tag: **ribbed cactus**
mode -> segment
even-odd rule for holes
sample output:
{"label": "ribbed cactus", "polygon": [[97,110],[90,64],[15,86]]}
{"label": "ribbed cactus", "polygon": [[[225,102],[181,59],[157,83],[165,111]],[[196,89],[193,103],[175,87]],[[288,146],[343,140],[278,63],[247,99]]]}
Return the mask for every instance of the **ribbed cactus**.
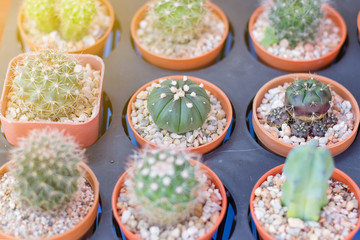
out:
{"label": "ribbed cactus", "polygon": [[184,79],[168,79],[162,82],[160,86],[153,89],[149,96],[147,103],[147,107],[153,120],[158,127],[176,133],[182,133],[198,129],[204,123],[211,108],[209,97],[204,89],[193,81],[184,76]]}
{"label": "ribbed cactus", "polygon": [[53,0],[26,0],[24,4],[25,14],[29,19],[35,21],[36,23],[36,28],[42,32],[47,33],[48,33],[57,29],[58,21],[55,6],[55,1]]}
{"label": "ribbed cactus", "polygon": [[56,121],[62,117],[68,117],[69,114],[74,112],[74,108],[80,94],[81,88],[79,82],[83,80],[83,68],[78,67],[79,62],[74,57],[68,57],[64,54],[45,50],[47,51],[38,52],[33,55],[26,56],[18,62],[15,68],[13,82],[9,96],[15,96],[23,114],[29,113],[41,119]]}
{"label": "ribbed cactus", "polygon": [[[306,42],[313,39],[318,31],[321,20],[323,17],[322,4],[328,0],[273,0],[273,3],[270,7],[270,12],[269,16],[270,24],[269,28],[273,28],[276,33],[272,36],[265,35],[266,42],[273,43],[267,38],[276,38],[278,42],[282,39],[287,39],[293,48],[298,42]],[[273,31],[267,31],[267,35],[273,33]]]}
{"label": "ribbed cactus", "polygon": [[195,157],[183,151],[178,151],[166,149],[145,149],[134,155],[134,167],[130,169],[129,175],[126,181],[127,189],[127,194],[131,203],[135,206],[135,215],[141,219],[146,219],[151,224],[162,226],[171,225],[181,222],[191,215],[197,205],[201,203],[202,199],[198,192],[205,187],[206,181],[202,176],[202,172],[198,167],[190,164],[189,159]]}
{"label": "ribbed cactus", "polygon": [[289,121],[289,117],[287,112],[285,108],[279,108],[281,107],[274,109],[273,108],[267,116],[266,118],[266,122],[271,126],[280,127],[283,123],[287,123]]}
{"label": "ribbed cactus", "polygon": [[318,221],[322,207],[326,205],[328,201],[326,193],[329,186],[328,181],[334,169],[334,161],[329,151],[325,148],[317,148],[312,144],[296,147],[288,154],[283,171],[286,177],[286,182],[281,186],[282,191],[281,200],[283,204],[287,207],[287,218],[300,218],[309,221]]}
{"label": "ribbed cactus", "polygon": [[296,136],[299,137],[303,138],[307,138],[309,136],[310,132],[310,125],[306,122],[300,120],[296,120],[292,125],[291,123],[291,133]]}
{"label": "ribbed cactus", "polygon": [[64,39],[69,40],[80,40],[83,36],[87,34],[87,30],[91,22],[96,14],[96,8],[94,0],[61,0],[60,5],[59,13],[60,23],[60,31]]}
{"label": "ribbed cactus", "polygon": [[17,180],[15,190],[19,196],[20,200],[28,202],[32,207],[39,208],[46,210],[54,209],[69,202],[72,196],[78,189],[78,182],[82,174],[78,166],[80,162],[85,160],[84,152],[74,140],[72,137],[64,135],[64,133],[57,130],[44,129],[42,130],[36,129],[31,131],[28,137],[24,138],[19,141],[19,146],[15,148],[11,151],[11,156],[10,160],[15,164],[10,170],[10,174]]}
{"label": "ribbed cactus", "polygon": [[316,80],[312,78],[308,79],[298,79],[293,82],[286,90],[285,100],[285,104],[288,110],[292,116],[296,119],[300,119],[304,121],[312,121],[323,118],[327,112],[330,107],[331,93],[329,88],[326,84]]}
{"label": "ribbed cactus", "polygon": [[153,26],[160,29],[163,34],[167,35],[172,37],[173,41],[178,42],[183,42],[190,41],[199,31],[203,27],[204,17],[207,11],[205,7],[205,0],[156,0],[150,7],[149,12],[154,20]]}

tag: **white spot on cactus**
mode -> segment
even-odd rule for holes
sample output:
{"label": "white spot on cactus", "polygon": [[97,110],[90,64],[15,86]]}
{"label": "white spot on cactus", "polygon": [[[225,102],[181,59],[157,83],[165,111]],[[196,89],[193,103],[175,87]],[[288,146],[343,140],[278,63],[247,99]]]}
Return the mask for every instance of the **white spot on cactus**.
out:
{"label": "white spot on cactus", "polygon": [[138,182],[137,184],[137,188],[141,189],[144,188],[144,183],[142,182]]}
{"label": "white spot on cactus", "polygon": [[174,5],[174,7],[179,7],[179,3],[177,2],[175,2]]}
{"label": "white spot on cactus", "polygon": [[165,123],[168,125],[168,122]]}
{"label": "white spot on cactus", "polygon": [[187,81],[188,80],[187,76],[183,76],[183,81]]}
{"label": "white spot on cactus", "polygon": [[164,153],[160,153],[159,155],[159,159],[162,160],[164,160],[166,158],[166,154]]}
{"label": "white spot on cactus", "polygon": [[161,93],[160,97],[161,99],[166,97],[166,94],[165,93]]}
{"label": "white spot on cactus", "polygon": [[188,108],[192,108],[193,106],[193,104],[191,103],[186,103],[186,105]]}
{"label": "white spot on cactus", "polygon": [[172,109],[169,109],[169,112],[172,112]]}
{"label": "white spot on cactus", "polygon": [[177,92],[177,88],[175,87],[171,87],[170,89],[172,93],[176,93]]}
{"label": "white spot on cactus", "polygon": [[171,85],[176,86],[177,84],[177,83],[174,79],[171,83]]}
{"label": "white spot on cactus", "polygon": [[183,188],[180,186],[178,186],[178,188],[177,186],[175,190],[177,194],[181,194],[183,192]]}
{"label": "white spot on cactus", "polygon": [[44,78],[46,81],[50,79],[49,78],[46,74],[44,77]]}
{"label": "white spot on cactus", "polygon": [[169,186],[171,182],[171,179],[169,177],[165,177],[162,182],[164,185],[165,186]]}
{"label": "white spot on cactus", "polygon": [[69,73],[65,73],[65,77],[68,78],[69,77]]}
{"label": "white spot on cactus", "polygon": [[178,100],[180,98],[178,94],[174,94],[174,101]]}
{"label": "white spot on cactus", "polygon": [[192,117],[190,118],[191,122],[193,122],[193,118]]}
{"label": "white spot on cactus", "polygon": [[[57,88],[59,87],[59,84],[57,83],[55,83],[54,87]],[[68,91],[69,91],[69,90],[68,89]]]}
{"label": "white spot on cactus", "polygon": [[174,156],[169,156],[166,160],[167,162],[172,163],[173,163],[175,159]]}
{"label": "white spot on cactus", "polygon": [[184,179],[187,179],[189,176],[189,174],[187,170],[183,170],[181,173],[181,177]]}
{"label": "white spot on cactus", "polygon": [[205,100],[203,103],[204,104],[206,104]]}
{"label": "white spot on cactus", "polygon": [[184,160],[181,158],[177,158],[175,162],[175,164],[179,166],[184,164]]}
{"label": "white spot on cactus", "polygon": [[148,168],[144,168],[141,172],[142,175],[147,176],[149,174],[150,170]]}
{"label": "white spot on cactus", "polygon": [[30,81],[33,82],[36,80],[32,77],[31,79],[30,77]]}
{"label": "white spot on cactus", "polygon": [[192,8],[192,4],[188,4],[187,8],[188,7],[190,10]]}
{"label": "white spot on cactus", "polygon": [[156,105],[154,104],[156,103],[152,103],[152,106]]}
{"label": "white spot on cactus", "polygon": [[201,82],[199,86],[202,88],[204,87],[204,84],[202,83]]}
{"label": "white spot on cactus", "polygon": [[185,90],[183,91],[189,91],[190,87],[188,85],[184,85],[183,89]]}
{"label": "white spot on cactus", "polygon": [[158,162],[154,164],[151,168],[151,175],[162,177],[166,176],[172,176],[175,174],[175,170],[173,165],[171,163],[164,161],[166,162]]}
{"label": "white spot on cactus", "polygon": [[150,186],[150,187],[152,191],[156,191],[158,188],[158,184],[156,183],[152,183]]}
{"label": "white spot on cactus", "polygon": [[167,15],[167,16],[171,14],[171,11],[167,10],[165,10],[165,15]]}
{"label": "white spot on cactus", "polygon": [[150,157],[148,161],[150,163],[148,164],[152,164],[151,165],[155,163],[156,160],[154,159],[156,158]]}

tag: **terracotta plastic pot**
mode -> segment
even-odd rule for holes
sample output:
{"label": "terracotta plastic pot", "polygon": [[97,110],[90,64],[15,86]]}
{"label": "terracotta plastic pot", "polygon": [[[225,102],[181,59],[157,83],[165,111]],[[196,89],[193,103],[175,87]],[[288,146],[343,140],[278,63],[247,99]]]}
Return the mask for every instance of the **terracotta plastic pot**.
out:
{"label": "terracotta plastic pot", "polygon": [[153,53],[143,47],[140,43],[136,35],[136,32],[139,27],[140,22],[144,19],[147,13],[148,5],[147,3],[137,11],[132,19],[131,24],[131,35],[142,57],[150,63],[159,67],[171,70],[183,71],[187,70],[191,70],[207,66],[214,62],[222,49],[228,34],[229,30],[229,24],[226,16],[222,10],[217,6],[211,2],[207,2],[206,5],[210,10],[217,14],[224,23],[225,29],[224,33],[220,42],[216,47],[211,50],[200,56],[189,58],[172,58],[164,57],[160,55]]}
{"label": "terracotta plastic pot", "polygon": [[259,16],[264,10],[265,6],[261,6],[257,8],[250,18],[248,28],[249,28],[249,32],[253,45],[258,56],[263,62],[272,67],[279,70],[289,72],[306,72],[318,70],[328,65],[333,61],[340,51],[346,39],[347,31],[345,22],[341,16],[336,10],[326,4],[324,7],[325,16],[333,20],[335,24],[339,29],[340,41],[336,48],[335,48],[327,54],[319,58],[311,60],[292,60],[276,56],[268,52],[260,43],[256,41],[253,35],[254,24]]}
{"label": "terracotta plastic pot", "polygon": [[[255,198],[255,190],[259,187],[266,181],[268,176],[272,175],[274,176],[277,174],[282,174],[282,169],[283,171],[284,163],[272,169],[266,173],[258,180],[253,189],[251,194],[250,201],[250,210],[253,221],[255,222],[256,228],[260,236],[260,239],[271,240],[275,240],[275,238],[273,237],[265,230],[257,219],[254,210],[253,202]],[[335,169],[331,177],[336,180],[346,184],[355,195],[356,199],[360,202],[360,190],[356,183],[347,175],[339,169]],[[360,227],[360,215],[357,223],[356,228],[351,231],[348,236],[343,239],[345,240],[351,240],[354,236]]]}
{"label": "terracotta plastic pot", "polygon": [[[196,240],[210,240],[219,226],[223,219],[225,215],[227,208],[227,198],[225,189],[221,181],[215,173],[209,168],[205,165],[199,162],[194,160],[190,160],[190,163],[193,165],[199,164],[199,168],[204,171],[219,191],[222,197],[222,209],[220,215],[218,219],[211,230],[201,237]],[[124,185],[124,181],[125,181],[130,170],[127,170],[119,179],[115,186],[112,197],[112,206],[113,214],[115,218],[121,229],[125,235],[126,239],[133,240],[141,240],[141,238],[137,236],[130,231],[125,226],[121,221],[121,219],[117,211],[117,202],[120,192]]]}
{"label": "terracotta plastic pot", "polygon": [[82,65],[90,64],[93,69],[101,71],[99,86],[99,94],[97,104],[96,115],[91,118],[87,121],[83,123],[77,123],[69,122],[65,123],[59,122],[52,122],[18,121],[8,120],[5,116],[8,100],[8,94],[11,88],[12,82],[14,75],[14,69],[17,62],[26,56],[30,55],[34,55],[34,53],[24,53],[26,54],[21,54],[11,60],[10,64],[9,64],[6,77],[0,102],[0,117],[2,126],[6,137],[9,142],[14,145],[17,145],[18,138],[27,136],[29,131],[36,128],[43,128],[47,127],[56,128],[63,130],[70,135],[74,136],[81,147],[86,147],[91,145],[97,140],[99,133],[99,126],[100,112],[105,66],[103,61],[99,56],[85,54],[83,55],[68,54],[69,56],[77,58]]}
{"label": "terracotta plastic pot", "polygon": [[[61,234],[48,238],[44,238],[44,240],[54,240],[75,239],[73,240],[79,239],[87,233],[93,225],[96,218],[98,209],[99,201],[99,183],[95,175],[91,169],[84,163],[80,163],[80,167],[85,171],[85,176],[84,176],[91,186],[94,192],[94,202],[87,215],[77,224],[71,229]],[[6,234],[0,231],[0,239],[18,240],[19,238],[14,237]],[[0,168],[0,176],[4,175],[8,170],[8,166],[12,163],[9,162],[5,164]]]}
{"label": "terracotta plastic pot", "polygon": [[[200,146],[196,147],[188,148],[187,150],[198,153],[203,154],[207,153],[214,149],[221,144],[224,139],[229,128],[233,117],[232,108],[230,101],[224,92],[219,88],[215,85],[205,80],[196,77],[188,76],[188,79],[192,80],[198,84],[203,83],[204,85],[204,89],[208,90],[213,95],[220,101],[222,107],[226,114],[227,122],[224,130],[217,138],[212,141]],[[132,109],[131,107],[132,103],[136,101],[136,97],[140,92],[144,90],[154,82],[158,83],[160,79],[167,79],[172,78],[177,79],[181,79],[184,77],[180,75],[173,76],[166,76],[152,81],[144,85],[135,92],[129,101],[127,108],[127,120],[129,125],[131,129],[134,134],[135,138],[141,148],[142,147],[149,146],[154,148],[158,147],[158,146],[143,138],[135,129],[132,123],[131,116]]]}
{"label": "terracotta plastic pot", "polygon": [[[83,54],[92,54],[97,55],[101,57],[103,56],[104,48],[109,35],[111,32],[114,24],[115,18],[114,11],[112,6],[108,0],[100,0],[106,7],[108,11],[108,13],[110,17],[110,24],[103,35],[98,39],[96,41],[93,45],[76,50],[70,51],[66,51],[69,53],[78,54],[82,53]],[[17,23],[18,27],[21,37],[25,43],[27,45],[30,47],[31,51],[36,51],[44,48],[31,40],[25,32],[24,27],[23,29],[24,13],[24,7],[22,7],[19,12],[17,20]]]}
{"label": "terracotta plastic pot", "polygon": [[344,151],[351,145],[355,138],[358,130],[360,117],[359,107],[357,101],[349,91],[343,86],[335,81],[323,76],[308,74],[304,74],[298,73],[296,74],[290,74],[281,76],[273,79],[261,87],[254,98],[252,112],[253,110],[252,116],[253,126],[256,134],[260,141],[269,149],[279,155],[286,157],[291,149],[293,148],[293,145],[281,141],[273,136],[262,127],[257,116],[257,109],[261,104],[265,94],[271,89],[288,82],[293,82],[297,78],[313,78],[327,84],[327,85],[344,99],[349,101],[351,103],[354,116],[355,120],[354,128],[350,135],[345,139],[326,147],[331,151],[332,156],[336,156]]}

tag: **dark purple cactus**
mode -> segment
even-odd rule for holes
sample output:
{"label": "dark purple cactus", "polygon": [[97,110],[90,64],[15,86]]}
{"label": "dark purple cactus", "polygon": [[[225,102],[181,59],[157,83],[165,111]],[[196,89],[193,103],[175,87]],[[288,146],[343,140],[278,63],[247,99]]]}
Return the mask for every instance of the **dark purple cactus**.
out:
{"label": "dark purple cactus", "polygon": [[312,135],[315,136],[321,137],[325,136],[326,133],[328,128],[327,127],[326,123],[323,121],[317,121],[313,123],[312,128]]}
{"label": "dark purple cactus", "polygon": [[295,118],[304,121],[312,121],[316,120],[321,119],[330,107],[331,93],[329,88],[326,84],[316,80],[312,78],[308,79],[298,79],[293,82],[286,90],[285,101],[285,105],[290,114]]}
{"label": "dark purple cactus", "polygon": [[309,136],[310,132],[310,127],[308,123],[300,120],[296,120],[291,126],[291,129],[292,135],[299,137],[306,138]]}
{"label": "dark purple cactus", "polygon": [[289,121],[289,117],[287,112],[285,108],[280,108],[272,109],[269,114],[266,118],[267,123],[271,126],[280,127],[283,123],[287,123]]}
{"label": "dark purple cactus", "polygon": [[324,117],[324,121],[328,128],[332,127],[337,124],[338,120],[335,114],[331,113],[329,113]]}

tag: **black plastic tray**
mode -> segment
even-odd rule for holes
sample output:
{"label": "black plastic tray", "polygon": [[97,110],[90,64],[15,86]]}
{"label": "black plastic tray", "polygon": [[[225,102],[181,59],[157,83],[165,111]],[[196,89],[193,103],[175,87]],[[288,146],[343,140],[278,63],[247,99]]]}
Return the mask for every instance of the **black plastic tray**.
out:
{"label": "black plastic tray", "polygon": [[[255,0],[213,0],[227,15],[234,31],[234,45],[228,56],[221,61],[207,68],[195,71],[178,73],[184,75],[200,77],[216,84],[225,92],[233,104],[236,116],[236,124],[229,141],[212,152],[205,155],[204,160],[207,165],[216,172],[234,199],[236,211],[235,219],[236,223],[230,239],[254,239],[249,224],[249,200],[251,191],[256,181],[268,170],[284,162],[284,158],[269,152],[263,148],[251,137],[246,124],[246,114],[249,103],[262,85],[271,79],[285,73],[270,68],[257,61],[248,50],[245,39],[247,35],[246,26],[251,14],[260,3]],[[88,163],[97,176],[100,183],[100,193],[102,201],[102,216],[97,229],[91,239],[118,239],[115,233],[112,218],[111,199],[113,188],[120,175],[124,172],[126,165],[126,159],[134,147],[125,132],[122,113],[128,99],[138,88],[147,82],[162,76],[174,75],[174,72],[161,69],[149,64],[138,56],[133,47],[130,35],[130,21],[137,9],[147,1],[143,0],[110,0],[121,26],[121,35],[119,44],[105,59],[106,68],[104,84],[104,89],[112,105],[112,121],[108,130],[94,145],[88,148],[87,153],[89,159]],[[345,54],[339,62],[317,73],[331,78],[341,83],[352,92],[356,99],[360,100],[360,75],[358,71],[360,67],[360,47],[358,41],[356,21],[357,14],[360,9],[360,1],[354,0],[339,0],[332,3],[344,18],[348,28],[348,45]],[[0,68],[1,86],[3,83],[9,60],[21,52],[21,46],[17,39],[16,17],[22,0],[13,0],[0,52]],[[360,185],[360,143],[357,138],[352,146],[342,154],[336,157],[336,167],[344,171]],[[12,146],[0,135],[0,165],[6,162],[8,149]]]}

